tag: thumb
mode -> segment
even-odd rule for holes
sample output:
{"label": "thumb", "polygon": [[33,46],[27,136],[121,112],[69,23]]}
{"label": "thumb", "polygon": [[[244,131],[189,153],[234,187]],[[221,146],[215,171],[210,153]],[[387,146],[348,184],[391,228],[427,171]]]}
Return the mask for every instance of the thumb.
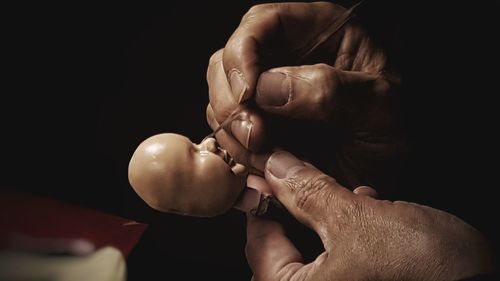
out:
{"label": "thumb", "polygon": [[343,71],[325,64],[275,68],[262,73],[257,81],[255,102],[263,109],[268,112],[302,120],[325,120],[330,119],[332,114],[339,106],[349,108],[355,105],[366,103],[370,97],[377,97],[379,93],[387,92],[389,84],[381,76],[362,72]]}
{"label": "thumb", "polygon": [[355,199],[355,195],[347,189],[343,187],[332,178],[311,166],[307,166],[301,161],[291,154],[284,151],[279,151],[272,154],[266,164],[265,173],[265,177],[274,195],[285,207],[291,214],[304,224],[308,226],[318,233],[322,239],[327,237],[321,237],[326,233],[325,222],[335,223],[335,220],[348,214]]}

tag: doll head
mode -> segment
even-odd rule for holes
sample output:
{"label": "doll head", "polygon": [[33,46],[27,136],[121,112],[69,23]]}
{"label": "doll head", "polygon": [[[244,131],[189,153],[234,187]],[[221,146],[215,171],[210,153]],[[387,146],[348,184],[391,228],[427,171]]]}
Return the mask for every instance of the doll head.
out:
{"label": "doll head", "polygon": [[216,216],[227,211],[232,207],[245,186],[247,175],[245,167],[235,163],[225,150],[221,149],[214,138],[207,138],[199,144],[194,144],[187,138],[181,135],[169,133],[154,135],[142,142],[135,151],[129,163],[128,174],[129,181],[136,192],[149,206],[160,211],[194,216],[207,217]]}

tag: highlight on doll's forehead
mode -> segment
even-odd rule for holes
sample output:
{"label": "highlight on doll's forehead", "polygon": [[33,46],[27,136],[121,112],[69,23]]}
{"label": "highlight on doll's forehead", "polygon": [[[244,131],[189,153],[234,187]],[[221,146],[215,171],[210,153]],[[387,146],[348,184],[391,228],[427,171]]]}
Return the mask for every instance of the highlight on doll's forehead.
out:
{"label": "highlight on doll's forehead", "polygon": [[165,145],[159,142],[155,142],[157,143],[153,143],[147,146],[146,145],[145,152],[151,155],[157,155],[161,153],[165,148]]}

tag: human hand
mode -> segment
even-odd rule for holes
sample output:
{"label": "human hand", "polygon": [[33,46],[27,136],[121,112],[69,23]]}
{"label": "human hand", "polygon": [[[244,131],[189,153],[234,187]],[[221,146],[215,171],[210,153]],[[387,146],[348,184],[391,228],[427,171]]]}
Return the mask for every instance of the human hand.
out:
{"label": "human hand", "polygon": [[289,153],[282,151],[273,154],[266,164],[265,173],[266,181],[274,194],[293,216],[316,232],[322,241],[325,251],[310,263],[304,264],[301,254],[286,236],[283,228],[279,223],[249,215],[248,220],[246,253],[249,264],[254,274],[254,281],[267,280],[457,280],[482,273],[488,273],[492,268],[492,262],[488,247],[480,233],[472,227],[451,214],[425,206],[407,202],[395,202],[376,200],[364,192],[352,192],[341,186],[332,178],[299,160]]}
{"label": "human hand", "polygon": [[[345,24],[341,30],[330,37],[314,51],[301,59],[300,54],[304,54],[326,27],[341,16],[346,9],[331,3],[318,2],[314,3],[287,3],[258,5],[250,9],[225,46],[211,57],[207,73],[210,102],[207,111],[207,120],[214,129],[238,107],[246,112],[246,120],[235,120],[220,133],[229,135],[238,140],[239,144],[220,142],[241,163],[249,162],[247,158],[238,158],[239,154],[246,157],[250,154],[241,150],[259,151],[266,138],[265,125],[270,125],[263,118],[263,112],[289,120],[290,135],[284,135],[281,144],[275,137],[273,145],[285,146],[301,135],[310,143],[302,146],[316,147],[318,139],[323,139],[325,143],[334,143],[325,158],[332,163],[327,163],[337,176],[342,175],[342,181],[351,186],[366,184],[375,184],[373,178],[386,176],[383,171],[392,170],[386,166],[396,162],[401,148],[401,139],[396,126],[393,101],[398,92],[395,87],[399,84],[397,79],[389,79],[386,73],[389,69],[386,51],[377,47],[366,31],[353,20]],[[321,131],[306,132],[295,126],[299,120],[322,124]],[[248,100],[257,105],[257,109],[248,106]],[[277,128],[269,128],[268,134]]]}

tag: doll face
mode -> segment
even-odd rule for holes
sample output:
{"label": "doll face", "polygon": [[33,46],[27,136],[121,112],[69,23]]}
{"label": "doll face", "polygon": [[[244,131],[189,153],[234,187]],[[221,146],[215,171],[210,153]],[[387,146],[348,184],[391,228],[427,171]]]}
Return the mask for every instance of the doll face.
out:
{"label": "doll face", "polygon": [[225,150],[221,149],[214,138],[207,138],[198,145],[194,144],[186,137],[176,134],[160,134],[148,138],[138,146],[129,163],[129,181],[134,189],[142,199],[152,207],[161,211],[197,216],[214,216],[225,212],[232,207],[245,184],[247,174],[241,165],[235,163]]}

